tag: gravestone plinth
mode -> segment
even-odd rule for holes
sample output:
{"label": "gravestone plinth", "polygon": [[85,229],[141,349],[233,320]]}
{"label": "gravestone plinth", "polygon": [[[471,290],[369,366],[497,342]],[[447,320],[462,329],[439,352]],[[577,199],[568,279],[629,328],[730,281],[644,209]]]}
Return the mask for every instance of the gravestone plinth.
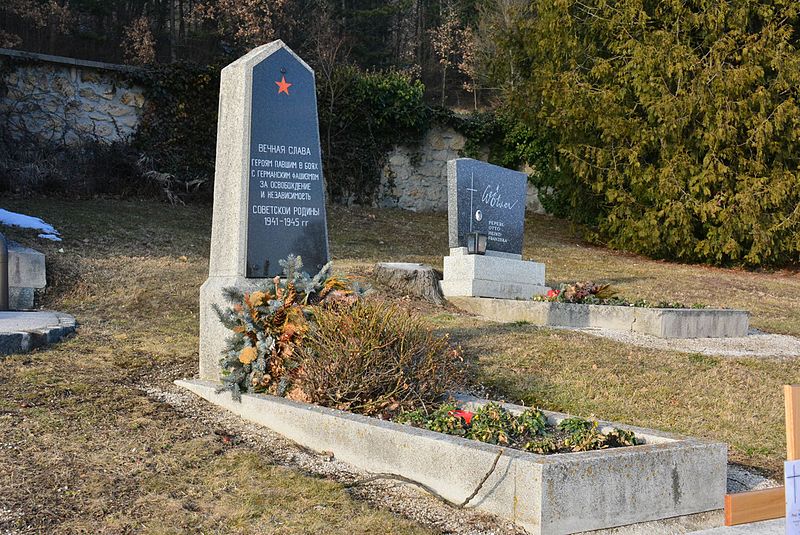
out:
{"label": "gravestone plinth", "polygon": [[212,305],[226,306],[222,289],[233,286],[245,292],[261,287],[269,279],[283,274],[279,262],[291,254],[301,256],[306,270],[314,274],[329,260],[323,180],[314,75],[310,67],[279,40],[255,49],[223,69],[221,78],[215,172],[214,200],[209,275],[200,292],[200,378],[219,381],[221,374],[220,362],[226,339],[232,334],[220,323]]}
{"label": "gravestone plinth", "polygon": [[[544,264],[522,260],[522,248],[524,229],[525,201],[527,192],[527,176],[523,173],[471,159],[464,158],[448,161],[448,218],[450,255],[444,258],[444,279],[441,284],[444,296],[487,297],[509,299],[528,299],[546,293]],[[487,236],[487,249],[485,255],[467,254],[467,236],[475,231]]]}

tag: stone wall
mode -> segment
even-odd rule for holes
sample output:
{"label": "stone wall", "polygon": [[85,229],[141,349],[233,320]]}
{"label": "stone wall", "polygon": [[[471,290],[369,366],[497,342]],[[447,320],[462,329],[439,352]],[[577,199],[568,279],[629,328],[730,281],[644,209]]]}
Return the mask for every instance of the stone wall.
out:
{"label": "stone wall", "polygon": [[[462,157],[460,153],[464,148],[466,140],[463,135],[448,127],[436,126],[426,134],[419,147],[396,146],[387,156],[387,162],[383,169],[382,182],[377,204],[382,207],[396,207],[412,211],[447,211],[447,160]],[[529,212],[544,213],[535,187],[528,185],[527,209]],[[522,169],[525,173],[531,170]]]}
{"label": "stone wall", "polygon": [[43,140],[73,145],[86,141],[98,141],[109,143],[128,140],[135,131],[139,123],[145,102],[144,90],[130,81],[132,69],[128,67],[4,49],[0,49],[0,120],[16,140],[31,135]]}

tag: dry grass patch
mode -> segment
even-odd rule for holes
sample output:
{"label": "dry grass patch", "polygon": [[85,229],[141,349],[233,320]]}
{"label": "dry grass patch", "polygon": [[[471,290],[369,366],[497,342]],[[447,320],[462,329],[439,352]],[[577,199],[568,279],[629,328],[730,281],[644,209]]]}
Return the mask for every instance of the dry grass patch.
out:
{"label": "dry grass patch", "polygon": [[0,531],[27,533],[245,533],[252,534],[337,533],[430,533],[427,529],[351,498],[341,485],[274,465],[269,457],[235,441],[227,441],[208,425],[183,417],[170,406],[150,399],[138,386],[145,380],[166,384],[177,378],[195,375],[197,364],[198,290],[206,275],[210,218],[209,207],[171,207],[156,203],[101,201],[74,202],[8,200],[3,206],[45,218],[64,233],[63,243],[42,242],[29,232],[11,230],[10,236],[47,252],[50,285],[45,304],[74,314],[80,323],[78,336],[42,351],[0,359],[0,488]]}
{"label": "dry grass patch", "polygon": [[[0,361],[0,412],[15,449],[0,449],[0,483],[10,490],[0,495],[0,506],[23,512],[45,530],[67,532],[96,521],[106,532],[140,529],[170,533],[191,530],[243,532],[269,526],[272,532],[313,532],[324,517],[333,532],[372,529],[395,533],[418,532],[413,525],[349,499],[337,486],[275,467],[242,445],[223,445],[215,434],[143,396],[134,386],[144,378],[165,382],[197,372],[197,292],[206,275],[210,228],[210,206],[173,207],[151,202],[22,200],[5,201],[5,207],[44,217],[64,233],[64,243],[44,243],[25,232],[12,232],[13,237],[46,250],[52,285],[46,304],[75,314],[82,326],[78,337],[49,350]],[[784,452],[782,383],[800,382],[800,365],[794,360],[707,357],[633,347],[584,334],[519,325],[497,326],[442,308],[396,298],[460,340],[478,378],[510,401],[522,400],[552,409],[726,441],[734,460],[779,473]],[[757,273],[660,262],[590,246],[577,239],[563,222],[542,216],[528,217],[524,255],[546,263],[549,284],[586,279],[615,284],[623,296],[751,309],[753,325],[769,331],[800,335],[800,278],[796,272]],[[337,271],[365,280],[376,261],[420,261],[439,267],[448,250],[445,214],[416,214],[394,210],[330,207],[329,220],[332,252]],[[258,499],[261,492],[275,492],[275,503],[319,493],[306,508],[279,510]],[[212,499],[205,499],[204,488],[225,489],[223,473],[230,468],[239,483]],[[254,466],[264,466],[263,480],[250,478]]]}

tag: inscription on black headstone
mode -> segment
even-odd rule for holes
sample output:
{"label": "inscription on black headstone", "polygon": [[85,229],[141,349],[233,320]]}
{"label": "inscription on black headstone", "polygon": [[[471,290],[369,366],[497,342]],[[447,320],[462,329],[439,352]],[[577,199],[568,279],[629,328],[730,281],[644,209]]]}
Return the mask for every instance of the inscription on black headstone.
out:
{"label": "inscription on black headstone", "polygon": [[280,48],[253,68],[252,85],[247,252],[246,276],[252,278],[270,277],[283,274],[279,262],[291,254],[300,255],[308,272],[313,274],[329,260],[323,180],[314,76],[312,71],[285,48]]}
{"label": "inscription on black headstone", "polygon": [[449,244],[451,248],[467,246],[466,236],[472,231],[487,235],[487,250],[517,254],[521,254],[522,248],[527,187],[527,174],[471,159],[463,158],[448,161],[448,206]]}

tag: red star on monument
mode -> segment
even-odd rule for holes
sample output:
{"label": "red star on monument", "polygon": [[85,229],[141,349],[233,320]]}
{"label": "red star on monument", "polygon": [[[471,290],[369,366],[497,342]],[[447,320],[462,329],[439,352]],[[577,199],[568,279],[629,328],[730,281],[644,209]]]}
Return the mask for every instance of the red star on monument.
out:
{"label": "red star on monument", "polygon": [[289,93],[288,88],[293,85],[293,84],[286,82],[285,77],[283,75],[281,81],[278,81],[274,82],[278,85],[279,91],[278,89],[278,94],[283,93],[289,95]]}

